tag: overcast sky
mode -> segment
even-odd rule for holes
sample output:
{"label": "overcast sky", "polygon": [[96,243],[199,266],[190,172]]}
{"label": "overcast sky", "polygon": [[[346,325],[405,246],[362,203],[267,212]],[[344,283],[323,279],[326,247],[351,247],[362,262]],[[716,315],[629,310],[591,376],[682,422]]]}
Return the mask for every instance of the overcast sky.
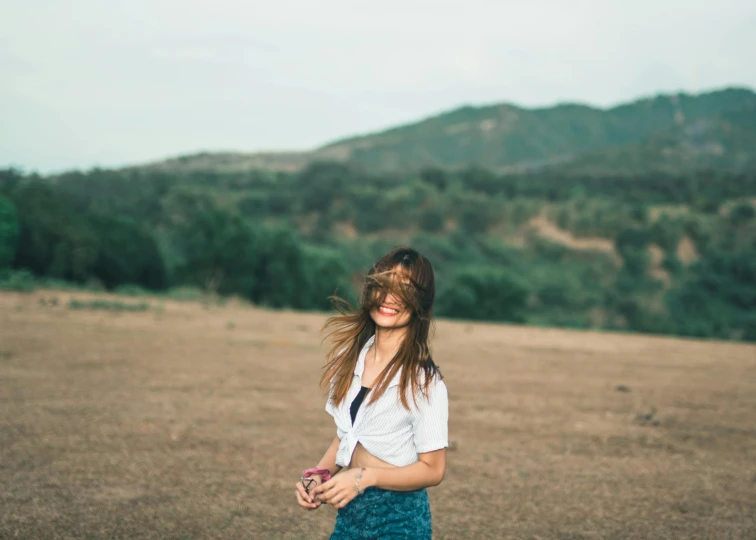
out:
{"label": "overcast sky", "polygon": [[569,0],[535,0],[512,2],[497,0],[386,0],[369,2],[358,0],[127,0],[0,0],[0,167],[10,165],[41,172],[137,163],[203,150],[251,151],[312,148],[343,136],[382,129],[466,104],[482,104],[505,101],[531,107],[570,101],[607,106],[660,92],[694,92],[732,85],[756,87],[756,3],[752,0]]}

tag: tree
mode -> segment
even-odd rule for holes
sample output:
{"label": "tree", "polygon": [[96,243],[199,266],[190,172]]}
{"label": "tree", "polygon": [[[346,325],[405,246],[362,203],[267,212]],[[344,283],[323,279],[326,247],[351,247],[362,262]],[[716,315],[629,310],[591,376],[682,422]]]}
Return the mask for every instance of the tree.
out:
{"label": "tree", "polygon": [[254,286],[251,291],[250,298],[255,303],[277,308],[286,307],[300,307],[304,300],[299,295],[303,288],[303,282],[305,270],[305,263],[298,236],[291,230],[285,227],[266,227],[258,230],[253,263],[253,279]]}
{"label": "tree", "polygon": [[97,278],[109,289],[122,284],[136,284],[151,289],[161,289],[167,287],[167,278],[165,266],[154,238],[147,229],[131,219],[121,217],[96,215],[91,218],[97,232],[99,242],[97,259],[93,269]]}
{"label": "tree", "polygon": [[339,199],[344,189],[348,184],[351,176],[350,171],[345,164],[334,162],[316,162],[311,164],[298,174],[296,180],[299,196],[305,211],[319,211],[324,212],[328,210],[335,200]]}
{"label": "tree", "polygon": [[679,219],[675,219],[666,214],[662,214],[651,226],[649,232],[651,240],[665,251],[669,253],[675,251],[684,232],[684,222]]}
{"label": "tree", "polygon": [[6,169],[0,169],[0,194],[12,192],[21,182],[22,178],[22,174],[19,170],[11,168]]}
{"label": "tree", "polygon": [[756,340],[756,247],[737,253],[714,253],[690,266],[690,273],[683,283],[668,293],[666,301],[671,316],[679,333],[703,337],[716,337],[730,339],[734,337],[750,340]]}
{"label": "tree", "polygon": [[92,276],[98,248],[98,238],[86,216],[75,211],[66,200],[58,196],[50,187],[37,182],[18,189],[13,192],[12,199],[16,206],[19,220],[19,234],[16,255],[15,266],[29,269],[37,275],[46,275],[57,278],[82,282]]}
{"label": "tree", "polygon": [[435,233],[443,231],[445,227],[445,216],[443,211],[439,207],[434,205],[435,206],[429,206],[420,211],[420,228],[424,231]]}
{"label": "tree", "polygon": [[642,229],[630,228],[620,232],[615,241],[615,245],[616,249],[621,256],[624,262],[624,270],[633,275],[640,275],[644,274],[650,263],[650,257],[647,250],[650,243],[650,236],[648,232]]}
{"label": "tree", "polygon": [[164,203],[165,218],[171,252],[172,272],[176,281],[200,286],[208,290],[223,293],[238,293],[249,297],[254,289],[254,272],[256,239],[250,227],[239,217],[223,209],[207,194],[182,188],[173,190]]}
{"label": "tree", "polygon": [[444,170],[439,168],[427,167],[420,172],[420,177],[423,182],[436,188],[440,192],[445,191],[449,184],[449,174]]}
{"label": "tree", "polygon": [[339,296],[349,298],[352,288],[347,270],[343,260],[339,253],[333,250],[303,245],[303,272],[301,276],[293,276],[301,280],[301,291],[296,301],[298,308],[310,310],[328,310],[331,305],[328,298],[335,294]]}
{"label": "tree", "polygon": [[462,184],[466,190],[480,192],[490,196],[495,195],[502,190],[502,184],[496,176],[489,170],[479,167],[471,167],[461,172],[461,176]]}
{"label": "tree", "polygon": [[756,210],[752,204],[743,203],[734,207],[729,213],[729,217],[732,224],[738,226],[753,220],[756,215]]}
{"label": "tree", "polygon": [[475,266],[462,268],[455,273],[438,298],[437,309],[439,315],[452,318],[479,320],[491,320],[521,322],[525,322],[525,309],[528,293],[526,287],[507,271],[488,267]]}
{"label": "tree", "polygon": [[9,268],[12,264],[15,258],[16,247],[19,234],[19,225],[15,207],[11,201],[0,196],[0,271]]}
{"label": "tree", "polygon": [[476,234],[485,233],[499,218],[497,210],[500,210],[489,197],[478,194],[466,195],[458,197],[454,203],[460,228],[468,234]]}

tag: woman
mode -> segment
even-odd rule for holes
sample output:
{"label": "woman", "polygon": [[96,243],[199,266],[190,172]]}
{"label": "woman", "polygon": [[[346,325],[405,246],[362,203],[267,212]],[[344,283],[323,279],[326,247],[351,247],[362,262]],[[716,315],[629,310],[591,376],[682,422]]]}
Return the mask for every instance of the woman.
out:
{"label": "woman", "polygon": [[299,506],[312,510],[326,502],[339,510],[331,539],[386,538],[431,538],[431,516],[426,488],[440,483],[444,477],[448,442],[448,403],[446,386],[430,354],[428,343],[435,292],[434,274],[430,261],[411,248],[397,248],[380,259],[368,273],[359,309],[349,311],[345,302],[337,299],[341,314],[329,319],[324,328],[334,329],[329,337],[332,344],[321,383],[330,392],[326,408],[336,423],[337,435],[315,468],[306,470],[295,488]]}

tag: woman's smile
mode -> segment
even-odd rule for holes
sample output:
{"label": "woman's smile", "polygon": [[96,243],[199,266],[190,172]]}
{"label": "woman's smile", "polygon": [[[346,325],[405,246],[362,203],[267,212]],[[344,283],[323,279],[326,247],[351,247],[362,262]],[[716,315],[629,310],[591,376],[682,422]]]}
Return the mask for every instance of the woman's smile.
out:
{"label": "woman's smile", "polygon": [[385,305],[381,305],[378,310],[382,315],[387,316],[394,316],[398,314],[399,310],[391,308]]}

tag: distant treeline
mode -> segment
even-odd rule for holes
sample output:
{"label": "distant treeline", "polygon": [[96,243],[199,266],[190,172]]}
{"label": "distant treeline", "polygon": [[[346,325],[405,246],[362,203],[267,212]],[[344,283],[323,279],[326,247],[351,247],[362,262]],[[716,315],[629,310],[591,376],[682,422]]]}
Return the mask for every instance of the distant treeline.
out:
{"label": "distant treeline", "polygon": [[[238,294],[259,305],[312,310],[328,309],[327,297],[335,292],[353,299],[356,279],[379,254],[399,243],[412,245],[432,259],[438,275],[437,315],[453,318],[508,321],[586,328],[606,328],[756,341],[756,173],[700,172],[686,176],[596,177],[537,173],[501,176],[476,167],[460,170],[426,169],[416,173],[377,174],[335,163],[317,163],[298,173],[255,171],[240,173],[177,173],[143,170],[96,170],[46,177],[0,170],[0,274],[25,269],[37,275],[82,283],[95,282],[111,289],[126,283],[156,290],[187,284],[224,294]],[[530,226],[537,219],[579,240],[573,244]],[[604,242],[579,243],[584,236]]]}

